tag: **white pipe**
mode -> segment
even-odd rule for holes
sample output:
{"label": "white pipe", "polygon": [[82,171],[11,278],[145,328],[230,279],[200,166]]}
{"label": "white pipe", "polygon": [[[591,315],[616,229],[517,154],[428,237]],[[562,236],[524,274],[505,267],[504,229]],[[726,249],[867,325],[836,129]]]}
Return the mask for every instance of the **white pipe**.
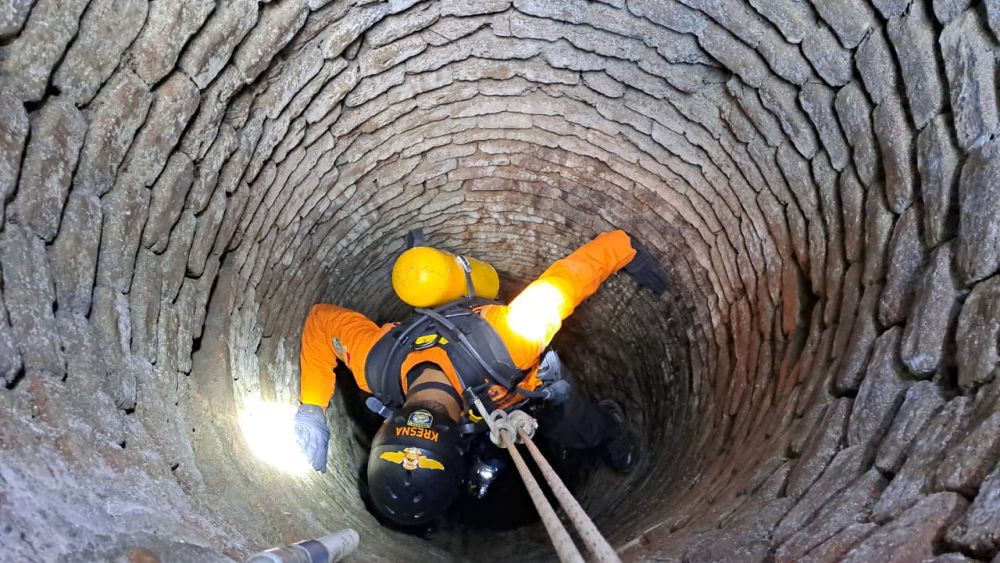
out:
{"label": "white pipe", "polygon": [[351,529],[345,529],[314,539],[307,540],[286,546],[271,549],[252,555],[245,563],[334,563],[353,553],[357,549],[359,542],[359,536],[357,532]]}

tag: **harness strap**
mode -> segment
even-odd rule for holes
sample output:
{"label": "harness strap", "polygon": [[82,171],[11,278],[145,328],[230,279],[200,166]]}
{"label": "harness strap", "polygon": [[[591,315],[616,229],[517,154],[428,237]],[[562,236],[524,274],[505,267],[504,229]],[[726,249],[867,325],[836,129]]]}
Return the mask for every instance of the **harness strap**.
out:
{"label": "harness strap", "polygon": [[426,389],[433,389],[446,392],[455,399],[460,406],[464,404],[461,396],[453,386],[439,381],[427,381],[418,384],[408,389],[408,394],[420,391]]}
{"label": "harness strap", "polygon": [[458,255],[456,259],[463,271],[466,283],[468,305],[470,309],[473,307],[473,299],[475,296],[475,290],[472,275],[471,264],[465,256]]}
{"label": "harness strap", "polygon": [[371,396],[366,399],[366,407],[373,412],[386,419],[392,418],[393,411],[384,404],[376,397]]}
{"label": "harness strap", "polygon": [[417,322],[406,328],[400,338],[394,340],[388,353],[383,355],[380,370],[383,372],[388,371],[389,366],[388,365],[393,358],[403,342],[408,342],[409,335],[424,324],[420,322]]}

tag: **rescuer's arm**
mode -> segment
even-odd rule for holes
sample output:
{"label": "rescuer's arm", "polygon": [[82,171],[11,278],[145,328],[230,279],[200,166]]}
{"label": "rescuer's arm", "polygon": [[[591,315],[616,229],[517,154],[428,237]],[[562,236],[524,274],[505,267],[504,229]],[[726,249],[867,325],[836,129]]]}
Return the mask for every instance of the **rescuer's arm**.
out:
{"label": "rescuer's arm", "polygon": [[362,388],[367,388],[364,376],[365,361],[370,350],[383,332],[376,324],[360,313],[329,304],[318,304],[313,306],[306,320],[301,339],[300,366],[300,398],[302,403],[326,408],[333,394],[335,382],[334,368],[338,359],[344,361]]}
{"label": "rescuer's arm", "polygon": [[628,234],[620,230],[603,233],[581,247],[568,256],[553,263],[542,275],[511,302],[511,308],[515,307],[520,299],[538,286],[550,285],[558,289],[563,298],[558,300],[560,320],[567,318],[577,306],[596,292],[601,284],[632,261],[636,254]]}
{"label": "rescuer's arm", "polygon": [[379,327],[359,313],[333,305],[319,304],[313,306],[307,318],[301,337],[300,366],[300,399],[302,403],[295,416],[294,425],[297,443],[307,461],[318,471],[325,471],[330,436],[325,410],[333,394],[335,382],[334,368],[339,357],[347,364],[362,388],[367,389],[364,377],[364,363],[369,351],[381,334]]}
{"label": "rescuer's arm", "polygon": [[561,321],[570,315],[577,306],[596,292],[605,280],[631,262],[636,254],[628,234],[620,230],[603,233],[568,256],[555,262],[511,302],[509,306],[487,306],[481,313],[499,333],[508,348],[515,363],[523,370],[534,364],[542,351],[549,343],[561,326]]}

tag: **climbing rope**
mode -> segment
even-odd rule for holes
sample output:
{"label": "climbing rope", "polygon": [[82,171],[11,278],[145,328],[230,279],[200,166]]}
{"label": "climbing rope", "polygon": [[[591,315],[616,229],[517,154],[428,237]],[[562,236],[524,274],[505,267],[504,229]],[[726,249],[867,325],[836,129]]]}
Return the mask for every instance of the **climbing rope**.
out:
{"label": "climbing rope", "polygon": [[490,438],[493,443],[508,450],[517,468],[555,548],[561,562],[583,562],[583,558],[522,458],[515,444],[519,442],[525,444],[559,503],[580,535],[588,550],[600,563],[622,563],[616,553],[532,441],[532,437],[539,426],[534,418],[520,410],[507,413],[499,409],[488,414],[483,404],[477,396],[474,403],[490,429]]}

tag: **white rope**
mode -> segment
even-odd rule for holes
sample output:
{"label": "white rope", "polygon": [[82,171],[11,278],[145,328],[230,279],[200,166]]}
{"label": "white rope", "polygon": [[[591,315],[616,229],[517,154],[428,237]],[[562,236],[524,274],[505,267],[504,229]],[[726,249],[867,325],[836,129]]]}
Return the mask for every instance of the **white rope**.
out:
{"label": "white rope", "polygon": [[[491,441],[508,450],[524,482],[529,495],[539,514],[540,518],[548,533],[559,558],[562,563],[584,563],[584,559],[538,485],[517,449],[513,444],[518,436],[516,428],[512,427],[506,413],[499,409],[491,413],[487,412],[481,400],[470,391],[478,410],[489,426]],[[529,429],[533,433],[535,429]]]}
{"label": "white rope", "polygon": [[570,536],[547,499],[522,458],[516,447],[510,444],[509,451],[521,476],[544,525],[549,534],[554,547],[561,562],[566,563],[585,563],[583,558]]}
{"label": "white rope", "polygon": [[534,444],[530,436],[524,433],[519,433],[520,439],[526,446],[563,509],[574,525],[588,549],[600,563],[622,563],[615,551],[594,524],[583,508],[564,484],[561,479]]}
{"label": "white rope", "polygon": [[509,451],[555,547],[561,561],[583,561],[582,556],[542,492],[516,447],[515,441],[525,444],[563,509],[577,530],[588,549],[600,563],[622,563],[617,554],[535,445],[531,439],[538,426],[536,419],[519,409],[509,414],[499,409],[488,414],[480,399],[473,394],[476,406],[490,429],[490,438],[493,443]]}

